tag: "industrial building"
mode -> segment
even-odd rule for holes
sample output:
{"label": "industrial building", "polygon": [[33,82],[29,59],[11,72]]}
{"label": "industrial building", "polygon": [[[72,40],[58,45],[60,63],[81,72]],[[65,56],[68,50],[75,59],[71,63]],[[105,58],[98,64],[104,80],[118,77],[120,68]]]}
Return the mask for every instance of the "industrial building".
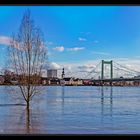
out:
{"label": "industrial building", "polygon": [[48,70],[47,71],[47,77],[50,78],[57,78],[57,70],[55,69],[50,69]]}

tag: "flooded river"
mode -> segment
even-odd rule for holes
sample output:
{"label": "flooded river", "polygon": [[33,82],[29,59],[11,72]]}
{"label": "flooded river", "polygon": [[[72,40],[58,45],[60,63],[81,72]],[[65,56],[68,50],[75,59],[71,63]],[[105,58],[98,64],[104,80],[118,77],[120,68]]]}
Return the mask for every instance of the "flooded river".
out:
{"label": "flooded river", "polygon": [[[24,101],[19,96],[18,99],[15,93],[11,93],[11,89],[4,86],[0,86],[0,134],[140,134],[140,87],[105,87],[83,86],[71,86],[67,87],[55,86],[50,86],[44,87],[42,94],[37,95],[33,98],[29,112],[26,109]],[[14,87],[15,89],[18,87]]]}

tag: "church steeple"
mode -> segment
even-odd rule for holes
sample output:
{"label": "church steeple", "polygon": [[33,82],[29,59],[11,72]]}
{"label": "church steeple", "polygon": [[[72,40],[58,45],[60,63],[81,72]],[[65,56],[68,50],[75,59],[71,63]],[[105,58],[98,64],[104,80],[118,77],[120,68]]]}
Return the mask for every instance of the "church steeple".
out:
{"label": "church steeple", "polygon": [[64,67],[62,70],[62,80],[65,76]]}

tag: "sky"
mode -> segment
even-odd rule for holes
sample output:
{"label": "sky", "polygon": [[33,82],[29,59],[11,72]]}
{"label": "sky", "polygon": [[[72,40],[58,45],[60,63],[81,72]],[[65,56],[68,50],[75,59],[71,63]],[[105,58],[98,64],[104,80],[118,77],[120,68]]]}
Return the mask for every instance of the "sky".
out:
{"label": "sky", "polygon": [[140,71],[140,6],[0,6],[0,67],[2,68],[6,66],[7,50],[7,46],[9,43],[10,36],[18,31],[22,17],[24,13],[29,8],[36,25],[40,27],[43,32],[45,41],[48,51],[48,58],[50,66],[58,69],[60,75],[62,67],[66,68],[66,73],[74,73],[78,76],[77,70],[90,72],[101,60],[112,60],[130,68]]}

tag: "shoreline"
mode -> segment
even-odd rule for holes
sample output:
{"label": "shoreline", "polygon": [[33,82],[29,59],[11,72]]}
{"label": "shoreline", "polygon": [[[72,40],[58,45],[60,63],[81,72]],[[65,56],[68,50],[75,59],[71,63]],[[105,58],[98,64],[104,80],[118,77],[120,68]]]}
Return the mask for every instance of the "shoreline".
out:
{"label": "shoreline", "polygon": [[[84,86],[82,87],[86,86],[90,87],[88,86],[92,87],[90,86],[98,87],[140,87],[140,85],[36,85],[39,86],[59,86],[63,87],[68,86],[77,86],[75,87],[80,86]],[[19,86],[17,85],[3,84],[2,84],[0,84],[0,86]]]}

